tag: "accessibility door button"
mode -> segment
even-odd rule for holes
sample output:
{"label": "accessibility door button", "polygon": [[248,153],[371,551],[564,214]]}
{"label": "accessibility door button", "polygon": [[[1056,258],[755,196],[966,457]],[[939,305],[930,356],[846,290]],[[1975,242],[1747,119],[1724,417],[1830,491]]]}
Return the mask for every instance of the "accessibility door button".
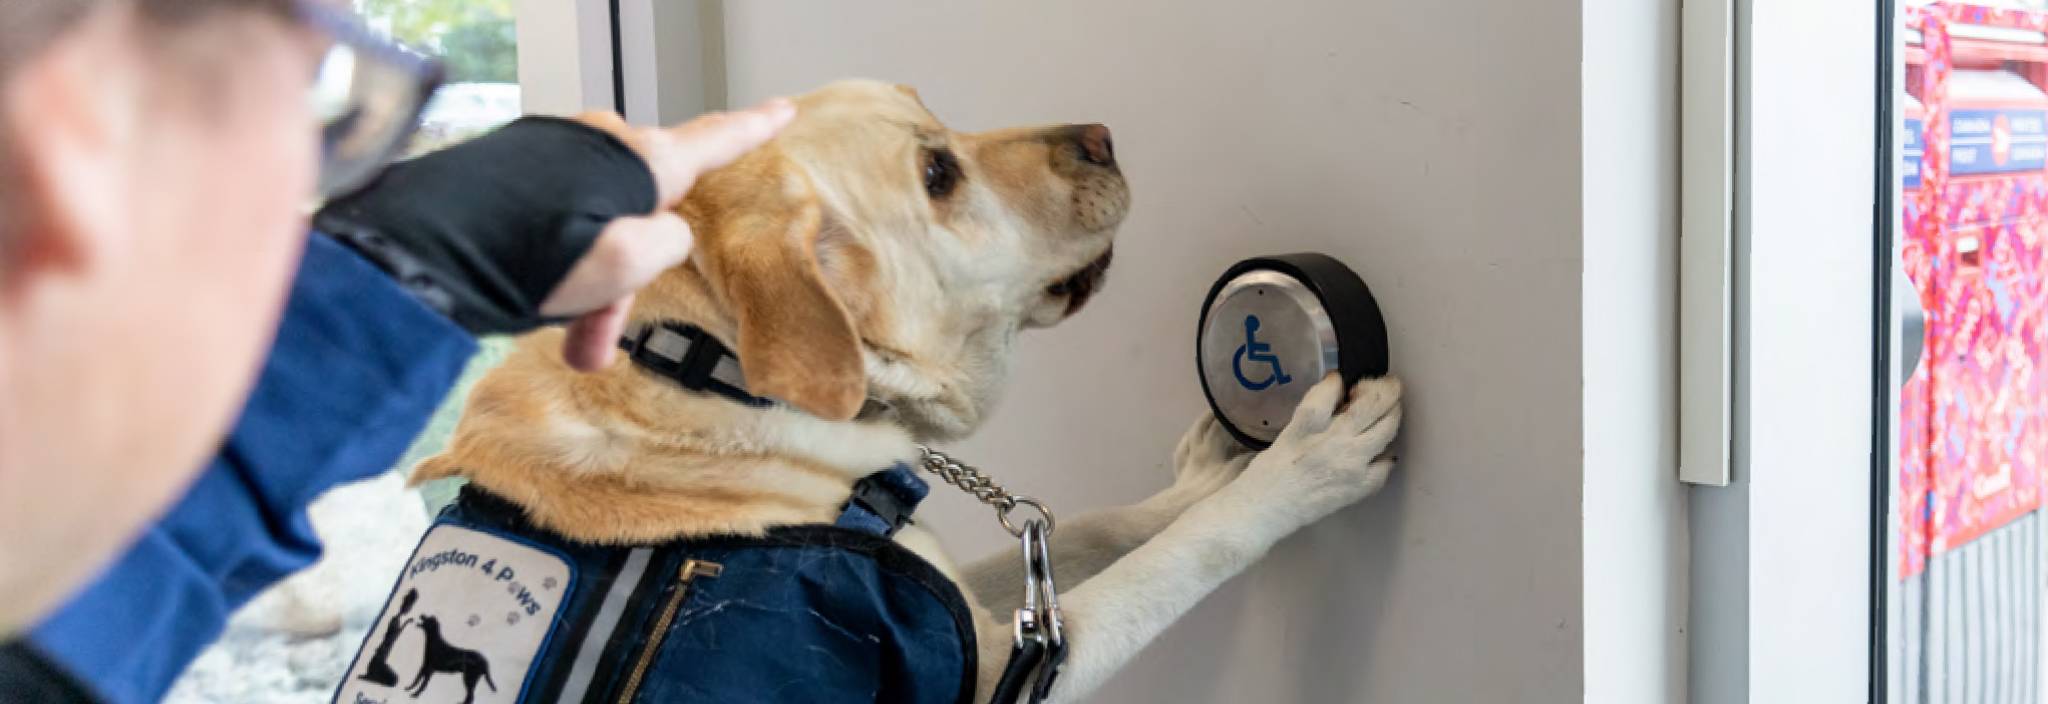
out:
{"label": "accessibility door button", "polygon": [[1197,365],[1205,393],[1223,426],[1247,446],[1264,449],[1278,435],[1309,388],[1329,373],[1341,373],[1347,382],[1387,373],[1386,327],[1371,293],[1355,274],[1334,259],[1317,253],[1248,259],[1237,264],[1215,283],[1203,307],[1197,339]]}

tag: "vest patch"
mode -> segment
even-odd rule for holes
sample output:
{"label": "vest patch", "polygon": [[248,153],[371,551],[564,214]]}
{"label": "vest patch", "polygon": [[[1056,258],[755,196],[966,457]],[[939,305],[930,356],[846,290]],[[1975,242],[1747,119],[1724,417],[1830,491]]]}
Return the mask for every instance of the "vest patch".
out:
{"label": "vest patch", "polygon": [[398,580],[390,598],[366,638],[335,697],[336,704],[383,704],[400,702],[486,704],[515,703],[557,621],[562,602],[570,592],[574,571],[563,557],[521,541],[462,526],[440,523],[429,529]]}

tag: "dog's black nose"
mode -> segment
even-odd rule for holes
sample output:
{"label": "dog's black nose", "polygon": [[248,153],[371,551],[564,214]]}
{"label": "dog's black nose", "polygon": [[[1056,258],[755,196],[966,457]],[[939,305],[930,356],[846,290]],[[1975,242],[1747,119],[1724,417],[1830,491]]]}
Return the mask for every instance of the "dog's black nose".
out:
{"label": "dog's black nose", "polygon": [[1095,165],[1107,167],[1116,165],[1110,129],[1100,124],[1079,125],[1075,137],[1084,161]]}

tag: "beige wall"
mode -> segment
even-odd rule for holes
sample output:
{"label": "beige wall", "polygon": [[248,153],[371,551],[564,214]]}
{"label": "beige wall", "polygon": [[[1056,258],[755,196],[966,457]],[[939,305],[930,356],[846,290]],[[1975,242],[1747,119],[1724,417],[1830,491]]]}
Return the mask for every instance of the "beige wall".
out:
{"label": "beige wall", "polygon": [[[964,129],[1056,120],[1107,122],[1138,197],[1105,296],[1069,325],[1028,336],[1011,395],[990,426],[959,452],[1068,513],[1138,498],[1166,484],[1165,461],[1179,433],[1203,405],[1190,359],[1196,308],[1214,276],[1241,256],[1309,249],[1331,252],[1359,269],[1387,309],[1395,370],[1411,382],[1402,467],[1385,492],[1281,545],[1264,563],[1205,602],[1096,699],[1105,702],[1563,702],[1582,698],[1582,678],[1581,22],[1580,6],[1505,0],[1451,2],[1163,0],[952,3],[871,0],[855,3],[726,3],[728,88],[735,104],[857,75],[915,84],[939,116]],[[940,493],[926,518],[964,552],[1006,547],[988,515],[958,496]]]}

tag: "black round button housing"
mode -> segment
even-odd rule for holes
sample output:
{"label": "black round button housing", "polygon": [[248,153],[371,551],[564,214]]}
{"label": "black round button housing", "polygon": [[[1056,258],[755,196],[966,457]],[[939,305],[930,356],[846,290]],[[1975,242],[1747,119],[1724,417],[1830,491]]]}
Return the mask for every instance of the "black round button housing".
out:
{"label": "black round button housing", "polygon": [[1370,290],[1353,271],[1334,258],[1316,252],[1250,258],[1234,265],[1217,280],[1203,303],[1197,334],[1197,367],[1204,393],[1221,424],[1242,443],[1257,450],[1268,447],[1284,427],[1307,390],[1329,373],[1339,373],[1347,386],[1363,378],[1384,376],[1390,368],[1385,321]]}

